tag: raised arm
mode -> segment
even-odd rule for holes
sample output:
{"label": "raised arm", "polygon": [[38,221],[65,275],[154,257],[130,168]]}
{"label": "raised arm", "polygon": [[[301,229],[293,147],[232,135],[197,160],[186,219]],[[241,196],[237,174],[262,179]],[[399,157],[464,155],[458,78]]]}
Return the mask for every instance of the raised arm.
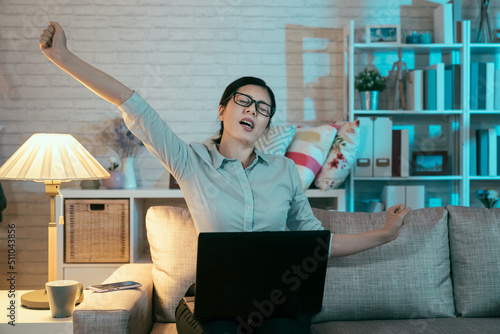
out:
{"label": "raised arm", "polygon": [[401,228],[404,223],[406,215],[412,210],[408,207],[406,208],[402,203],[391,207],[387,211],[387,218],[385,226],[381,229],[366,232],[350,234],[334,234],[332,239],[331,256],[334,257],[340,257],[354,254],[376,247],[394,240],[398,237]]}
{"label": "raised arm", "polygon": [[56,22],[51,21],[49,26],[43,32],[40,37],[39,46],[46,57],[59,67],[68,73],[92,91],[107,101],[116,105],[120,105],[132,95],[133,91],[114,78],[90,65],[79,58],[67,49],[65,33],[60,25]]}

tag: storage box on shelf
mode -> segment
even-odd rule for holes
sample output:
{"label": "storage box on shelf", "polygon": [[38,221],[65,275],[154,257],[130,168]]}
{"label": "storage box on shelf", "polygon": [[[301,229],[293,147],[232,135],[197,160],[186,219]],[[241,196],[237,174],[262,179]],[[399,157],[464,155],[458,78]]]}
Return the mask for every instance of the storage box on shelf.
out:
{"label": "storage box on shelf", "polygon": [[[393,125],[381,132],[402,129],[409,130],[409,152],[400,159],[410,161],[408,177],[397,176],[389,169],[383,173],[370,173],[361,177],[357,166],[347,183],[348,203],[348,211],[366,211],[366,204],[373,200],[379,199],[385,185],[425,185],[425,206],[468,205],[470,192],[468,160],[469,152],[468,142],[469,138],[469,110],[466,105],[469,101],[469,61],[472,48],[470,42],[470,21],[464,21],[461,26],[463,43],[437,44],[410,44],[356,43],[354,21],[344,29],[345,55],[345,78],[344,83],[346,119],[351,120],[364,117],[381,118],[390,117]],[[398,61],[400,56],[409,71],[417,69],[422,71],[421,76],[441,73],[441,79],[437,78],[436,86],[421,95],[436,93],[441,96],[440,103],[426,105],[425,99],[419,103],[407,103],[405,110],[394,110],[393,95],[394,87],[388,86],[384,93],[385,99],[379,102],[381,106],[380,110],[360,110],[359,92],[354,88],[354,76],[367,66],[375,67],[386,77],[393,68],[393,64]],[[415,164],[412,160],[412,153],[417,151],[445,151],[447,159],[446,170],[439,175],[414,175]],[[376,148],[392,149],[392,140],[381,144],[380,137],[372,137]],[[406,86],[406,103],[410,93],[416,93],[408,83],[407,78],[403,76]],[[392,154],[386,152],[393,164]],[[430,69],[436,70],[432,73],[425,73]],[[442,85],[437,84],[446,80],[447,84]],[[376,127],[379,133],[381,128]],[[412,75],[418,75],[416,71]]]}
{"label": "storage box on shelf", "polygon": [[[130,263],[144,263],[151,262],[145,227],[145,217],[148,208],[153,205],[186,206],[180,189],[148,189],[118,190],[94,190],[66,189],[62,191],[66,205],[65,217],[66,225],[58,225],[57,279],[76,279],[86,286],[100,283],[122,264],[126,257]],[[313,207],[345,211],[345,189],[339,189],[324,191],[310,189],[305,192]],[[126,222],[128,230],[128,236],[120,219],[111,222],[115,229],[109,232],[109,218],[101,211],[106,211],[106,205],[118,206],[114,211],[118,210],[119,215],[127,214]],[[98,247],[105,241],[103,237],[109,238],[112,234],[114,240],[113,245],[107,244],[105,250]],[[68,209],[75,206],[79,202],[84,204],[85,208],[80,208],[78,213],[73,212],[71,218]],[[71,233],[81,233],[75,230],[77,224],[86,224],[80,227],[87,235],[71,236]],[[94,247],[95,254],[98,258],[88,256],[89,247]],[[86,250],[85,254],[75,254],[83,245]],[[60,204],[58,200],[56,212],[61,212]],[[124,256],[123,251],[127,246],[128,255]],[[97,215],[91,213],[92,209],[99,211]],[[90,234],[94,236],[91,241],[89,238]],[[123,209],[126,202],[127,211]],[[91,203],[94,207],[90,208]]]}

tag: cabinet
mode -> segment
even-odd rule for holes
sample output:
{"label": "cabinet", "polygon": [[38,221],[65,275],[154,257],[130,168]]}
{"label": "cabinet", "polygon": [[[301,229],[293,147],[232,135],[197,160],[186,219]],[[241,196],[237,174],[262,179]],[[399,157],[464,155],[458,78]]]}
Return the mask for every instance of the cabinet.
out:
{"label": "cabinet", "polygon": [[[126,199],[129,203],[129,258],[131,263],[144,263],[151,262],[145,227],[145,216],[149,207],[155,205],[161,205],[186,206],[181,190],[151,188],[151,189],[116,190],[96,190],[62,189],[64,200],[75,199]],[[65,236],[65,225],[57,224],[57,279],[76,279],[86,286],[100,283],[105,279],[117,268],[124,263],[66,263],[65,258],[64,240]],[[345,211],[345,189],[336,189],[331,191],[307,190],[306,193],[313,207],[315,207]],[[63,212],[60,201],[56,201],[56,213]]]}
{"label": "cabinet", "polygon": [[[433,205],[437,202],[442,206],[450,205],[481,206],[474,196],[474,191],[486,187],[500,187],[500,176],[479,176],[471,175],[470,163],[471,159],[471,148],[470,141],[471,129],[488,128],[500,121],[498,114],[499,110],[471,110],[470,100],[471,96],[470,72],[471,62],[483,61],[494,62],[497,69],[500,64],[500,44],[471,44],[471,34],[470,21],[463,21],[461,25],[462,42],[450,44],[377,44],[357,43],[354,21],[344,28],[344,107],[346,120],[352,121],[359,117],[392,117],[393,129],[410,129],[410,154],[407,158],[411,162],[411,153],[415,151],[446,151],[448,159],[446,174],[437,176],[414,176],[410,167],[410,177],[395,177],[388,175],[381,177],[356,177],[353,172],[346,183],[348,211],[365,211],[370,200],[379,200],[384,185],[425,185],[425,206]],[[460,107],[456,109],[422,110],[391,110],[383,107],[378,110],[361,110],[360,93],[354,88],[354,76],[368,66],[374,65],[386,77],[394,64],[398,59],[398,53],[402,53],[402,59],[406,64],[408,69],[422,69],[438,63],[449,65],[455,65],[459,68],[460,88],[456,91],[460,93]],[[391,86],[387,88],[386,95],[390,93]]]}

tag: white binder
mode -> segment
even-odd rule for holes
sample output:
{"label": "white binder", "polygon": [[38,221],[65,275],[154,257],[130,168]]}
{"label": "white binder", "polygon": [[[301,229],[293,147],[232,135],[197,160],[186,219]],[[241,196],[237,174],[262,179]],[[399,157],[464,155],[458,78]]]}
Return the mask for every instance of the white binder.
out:
{"label": "white binder", "polygon": [[374,117],[373,124],[373,177],[391,177],[392,175],[392,117]]}
{"label": "white binder", "polygon": [[413,210],[418,209],[424,208],[425,206],[425,186],[421,185],[416,185],[408,186],[407,184],[406,189],[406,203],[405,203],[407,207],[411,207]]}
{"label": "white binder", "polygon": [[358,117],[359,123],[359,129],[360,137],[359,148],[355,166],[354,171],[354,177],[373,177],[373,121],[371,117]]}
{"label": "white binder", "polygon": [[384,205],[386,211],[390,207],[399,204],[406,204],[405,196],[406,198],[406,186],[402,185],[400,186],[390,185],[386,185],[383,189],[381,197],[381,201]]}

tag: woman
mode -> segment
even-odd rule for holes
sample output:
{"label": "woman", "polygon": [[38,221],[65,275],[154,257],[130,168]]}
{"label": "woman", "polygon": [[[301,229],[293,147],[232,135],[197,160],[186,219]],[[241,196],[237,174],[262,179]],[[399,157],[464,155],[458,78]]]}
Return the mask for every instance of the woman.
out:
{"label": "woman", "polygon": [[[218,112],[221,123],[221,136],[211,144],[186,144],[176,136],[152,108],[136,93],[113,78],[81,60],[67,49],[64,31],[58,23],[52,21],[40,36],[39,46],[46,57],[104,99],[116,105],[129,128],[163,164],[179,183],[198,232],[223,231],[236,231],[289,230],[306,230],[323,229],[322,225],[314,216],[302,188],[297,168],[292,161],[284,157],[262,154],[254,149],[254,144],[265,132],[276,109],[273,91],[261,79],[250,77],[240,78],[227,87],[221,99]],[[344,256],[360,252],[389,242],[397,238],[405,217],[411,209],[398,205],[388,209],[386,225],[381,229],[357,234],[336,234],[332,235],[331,256]],[[178,310],[178,333],[206,332],[211,333],[237,333],[236,324],[231,322],[216,322],[200,324],[185,310]],[[256,333],[308,333],[311,319],[307,317],[303,319],[270,319],[257,329]]]}

